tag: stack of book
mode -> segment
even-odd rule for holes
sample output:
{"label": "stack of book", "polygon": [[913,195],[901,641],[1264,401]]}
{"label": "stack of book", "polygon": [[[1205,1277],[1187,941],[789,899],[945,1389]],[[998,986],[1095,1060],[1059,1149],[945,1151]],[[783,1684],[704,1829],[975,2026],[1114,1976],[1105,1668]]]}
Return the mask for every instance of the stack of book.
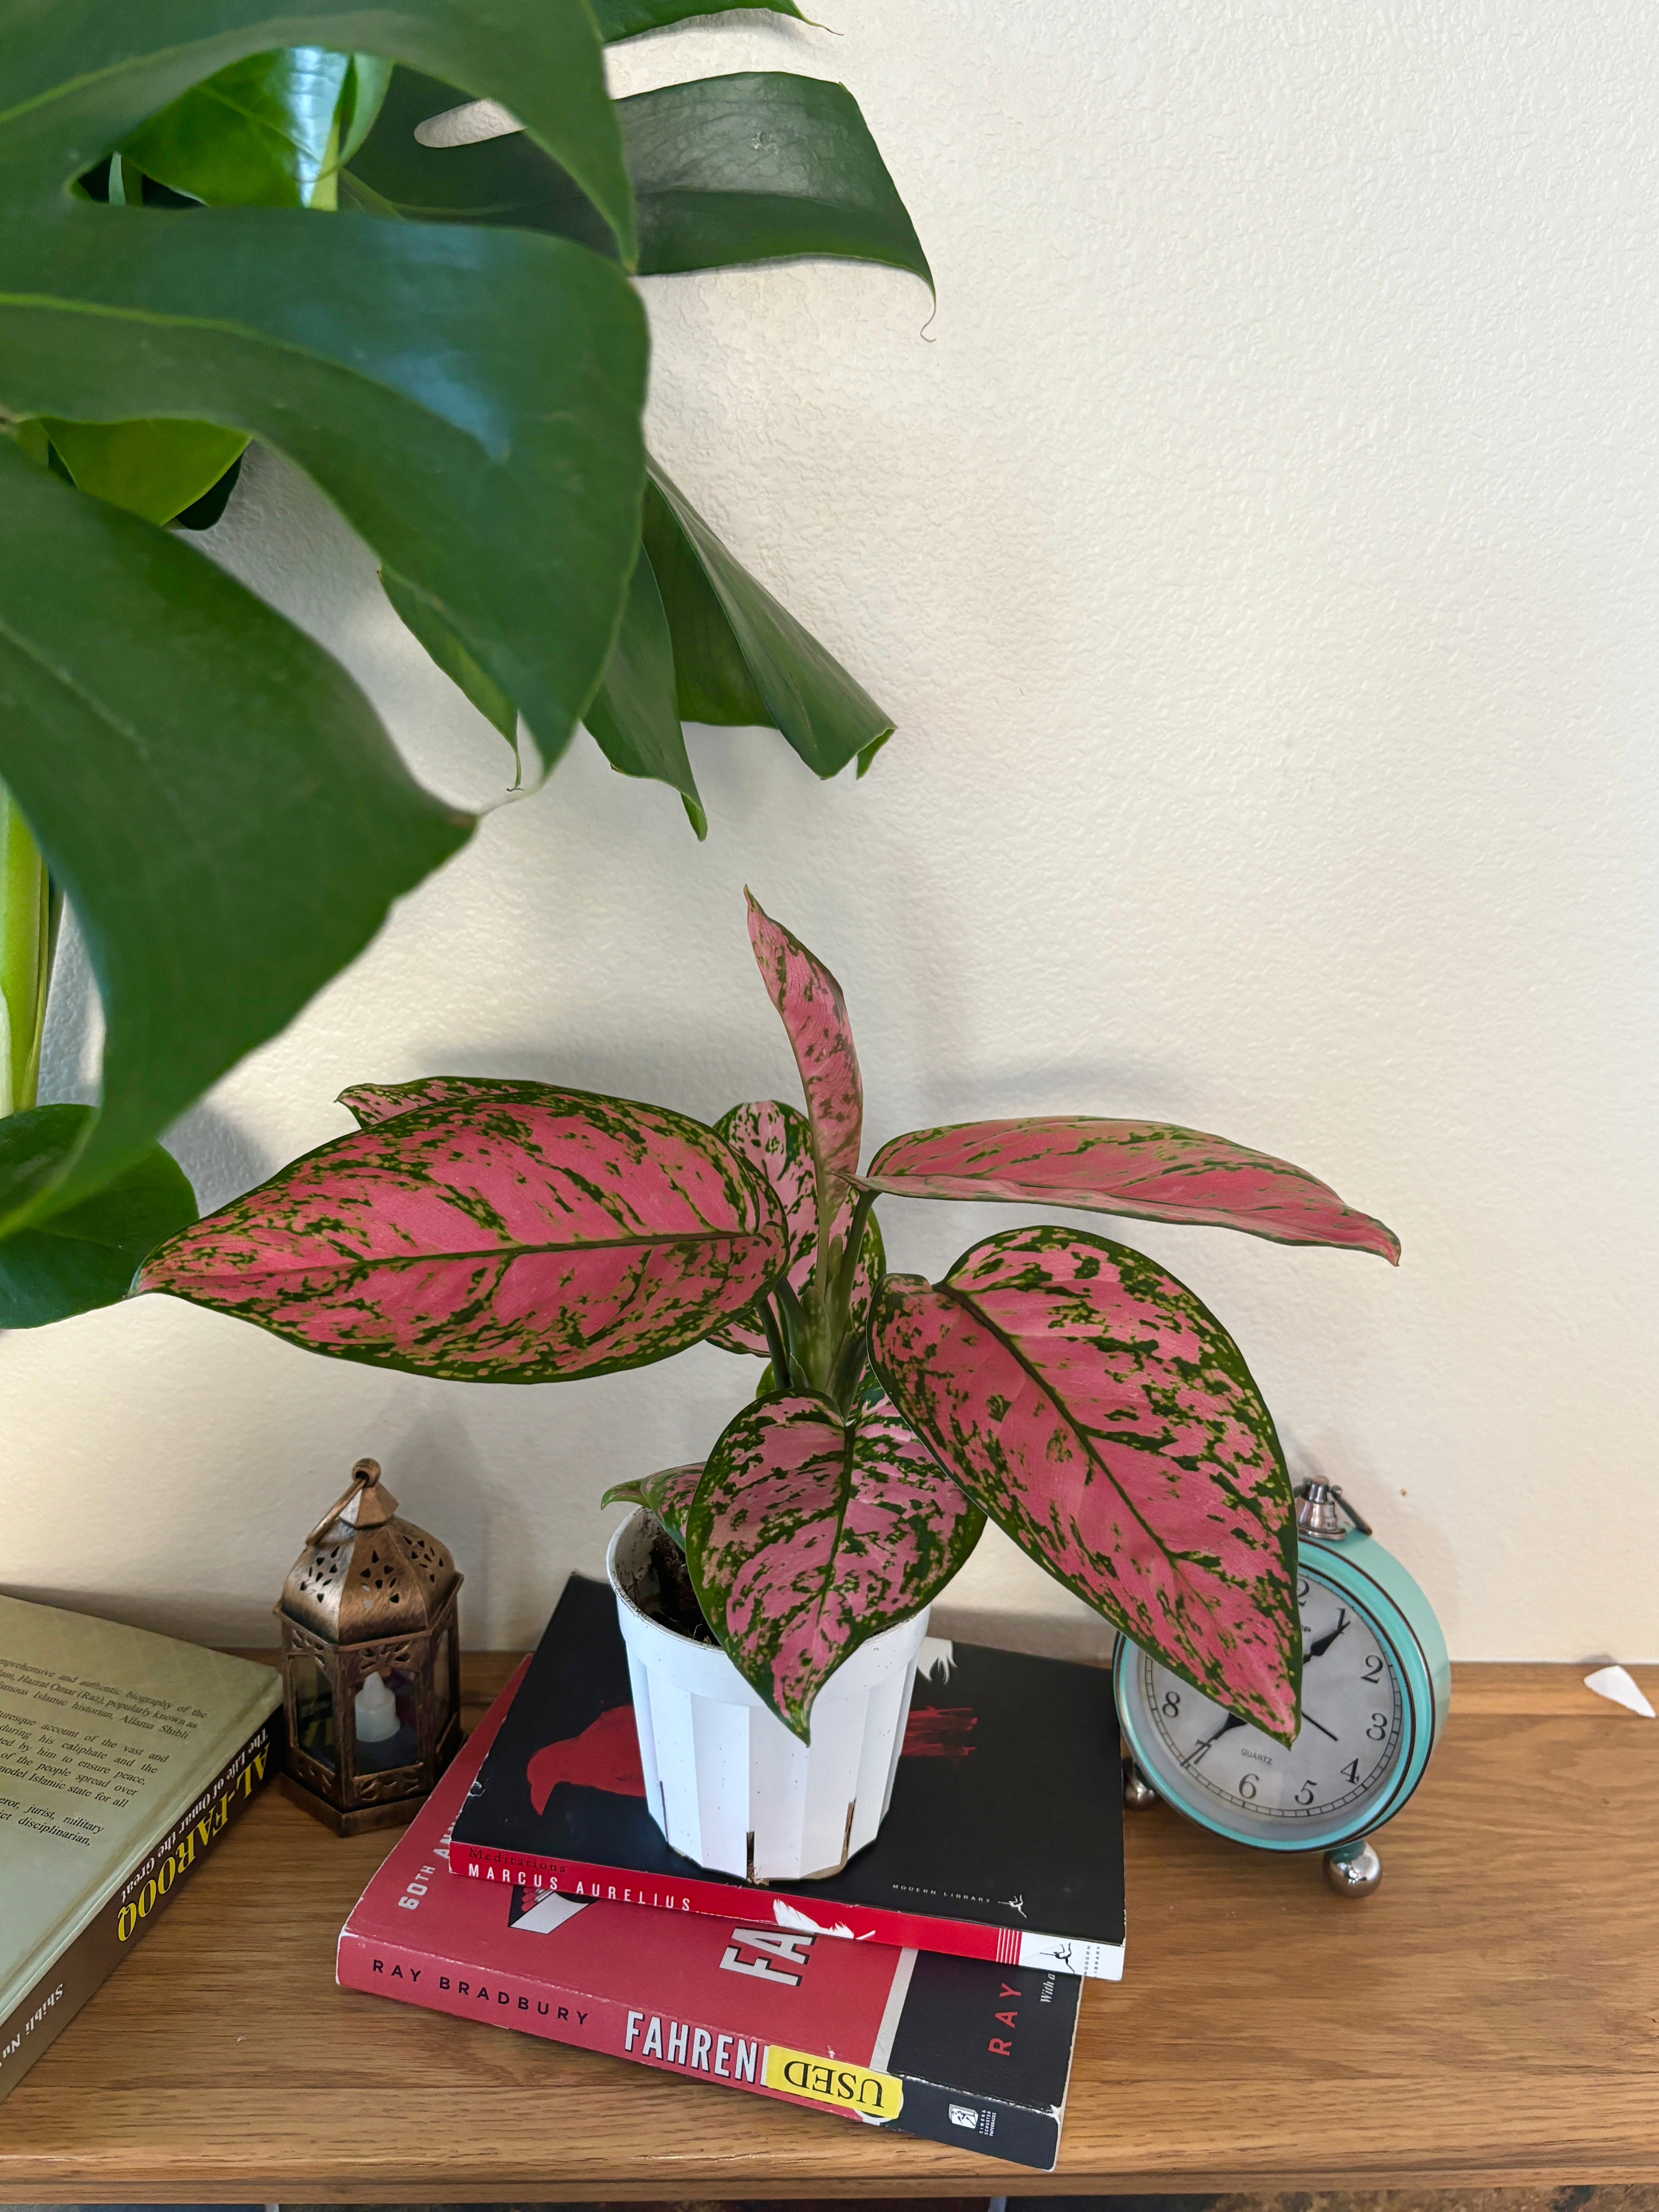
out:
{"label": "stack of book", "polygon": [[925,1647],[890,1809],[877,1840],[834,1877],[795,1884],[757,1885],[708,1872],[670,1850],[647,1811],[615,1602],[606,1585],[573,1577],[536,1653],[518,1671],[365,1892],[341,1933],[337,1972],[342,1984],[864,2120],[1048,2171],[1055,2164],[1082,1981],[1121,1975],[1124,1936],[1120,1753],[1109,1672],[964,1645]]}

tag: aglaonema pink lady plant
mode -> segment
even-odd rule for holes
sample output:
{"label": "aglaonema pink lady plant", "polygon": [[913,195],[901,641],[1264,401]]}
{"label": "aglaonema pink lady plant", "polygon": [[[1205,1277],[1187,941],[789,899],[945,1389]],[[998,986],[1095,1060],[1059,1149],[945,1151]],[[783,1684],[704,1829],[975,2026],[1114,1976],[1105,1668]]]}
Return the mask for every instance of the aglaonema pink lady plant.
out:
{"label": "aglaonema pink lady plant", "polygon": [[1292,1493],[1273,1421],[1233,1339],[1193,1292],[1146,1255],[1105,1237],[1057,1225],[1012,1228],[971,1246],[939,1282],[885,1272],[872,1208],[880,1196],[1005,1201],[1232,1228],[1286,1243],[1336,1245],[1398,1259],[1396,1237],[1300,1168],[1212,1136],[1166,1125],[1076,1115],[973,1122],[895,1137],[860,1170],[863,1092],[842,991],[827,968],[750,899],[749,934],[799,1069],[806,1113],[773,1100],[738,1105],[712,1127],[659,1106],[531,1082],[441,1077],[343,1093],[361,1126],[162,1245],[136,1283],[244,1318],[313,1352],[449,1379],[529,1384],[645,1365],[703,1340],[768,1358],[758,1393],[728,1424],[705,1461],[610,1491],[652,1509],[682,1549],[702,1619],[763,1703],[803,1741],[817,1692],[863,1644],[920,1613],[968,1559],[990,1517],[1036,1563],[1226,1711],[1289,1744],[1299,1726],[1300,1646]]}

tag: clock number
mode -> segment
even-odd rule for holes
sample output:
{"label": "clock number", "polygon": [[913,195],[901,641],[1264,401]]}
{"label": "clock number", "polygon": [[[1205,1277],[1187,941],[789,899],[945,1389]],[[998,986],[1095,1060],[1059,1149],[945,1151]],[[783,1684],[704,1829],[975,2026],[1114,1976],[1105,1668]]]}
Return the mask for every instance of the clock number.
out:
{"label": "clock number", "polygon": [[1179,1716],[1180,1702],[1179,1693],[1173,1690],[1166,1690],[1160,1709],[1166,1717],[1174,1718]]}
{"label": "clock number", "polygon": [[1306,1577],[1299,1577],[1297,1593],[1298,1603],[1305,1602],[1309,1595],[1310,1586],[1309,1580]]}
{"label": "clock number", "polygon": [[1382,1741],[1388,1733],[1388,1717],[1382,1713],[1374,1713],[1371,1717],[1371,1723],[1366,1730],[1367,1738],[1373,1741]]}
{"label": "clock number", "polygon": [[1312,1802],[1315,1794],[1315,1784],[1311,1779],[1304,1780],[1296,1796],[1294,1802],[1299,1806],[1307,1806]]}
{"label": "clock number", "polygon": [[1254,1773],[1247,1772],[1243,1777],[1239,1784],[1239,1796],[1247,1802],[1254,1802],[1257,1794],[1257,1780]]}
{"label": "clock number", "polygon": [[1364,1685],[1372,1687],[1381,1680],[1383,1670],[1383,1660],[1378,1654],[1367,1655],[1364,1662]]}
{"label": "clock number", "polygon": [[1357,1784],[1358,1761],[1357,1758],[1342,1770],[1343,1777],[1352,1784]]}

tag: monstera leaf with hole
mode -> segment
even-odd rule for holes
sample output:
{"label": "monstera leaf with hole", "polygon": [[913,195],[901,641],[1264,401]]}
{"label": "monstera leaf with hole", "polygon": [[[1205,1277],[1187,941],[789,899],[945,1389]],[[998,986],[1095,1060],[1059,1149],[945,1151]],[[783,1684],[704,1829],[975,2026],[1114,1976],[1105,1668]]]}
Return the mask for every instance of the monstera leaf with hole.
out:
{"label": "monstera leaf with hole", "polygon": [[[163,0],[124,15],[101,0],[62,0],[0,17],[0,475],[29,460],[144,523],[205,530],[222,515],[250,438],[264,439],[307,471],[374,552],[403,621],[510,744],[522,717],[550,764],[582,714],[620,772],[666,781],[704,828],[680,719],[773,721],[819,775],[872,758],[892,720],[730,556],[690,502],[662,477],[641,532],[644,323],[622,270],[680,270],[812,253],[864,258],[928,276],[909,219],[850,95],[819,80],[759,71],[663,88],[617,107],[606,97],[600,44],[716,11],[708,0],[418,0],[367,16],[351,0]],[[84,1200],[148,1158],[157,1131],[363,946],[396,901],[465,837],[466,820],[431,803],[398,767],[366,702],[307,643],[219,573],[18,477],[0,563],[0,768],[39,835],[17,912],[38,906],[49,872],[77,907],[107,1017],[102,1112],[0,1141],[0,1237]],[[521,129],[508,143],[443,153],[413,138],[431,100],[510,100]],[[341,202],[399,220],[318,223]],[[529,182],[512,208],[496,203],[507,173]],[[793,0],[738,0],[798,19]],[[84,562],[94,586],[65,588]]]}
{"label": "monstera leaf with hole", "polygon": [[963,1563],[981,1534],[984,1516],[893,1411],[881,1401],[847,1419],[827,1401],[809,1396],[778,1396],[745,1408],[724,1431],[709,1458],[685,1518],[685,1553],[701,1609],[727,1655],[778,1717],[803,1741],[809,1739],[811,1703],[825,1680],[863,1642],[921,1611]]}
{"label": "monstera leaf with hole", "polygon": [[[842,86],[790,74],[749,72],[667,86],[617,103],[623,149],[638,213],[641,275],[667,274],[813,255],[865,260],[933,281],[920,240],[854,100]],[[856,757],[860,774],[893,729],[892,718],[733,556],[685,495],[657,467],[646,507],[643,542],[605,680],[585,719],[592,735],[619,773],[659,780],[679,793],[699,836],[707,825],[681,730],[682,720],[775,726],[815,775],[832,776]],[[450,122],[456,88],[406,70],[397,72],[375,125],[351,165],[346,197],[363,210],[408,219],[544,229],[609,253],[615,246],[576,180],[524,132],[434,143],[433,120]],[[388,577],[392,604],[426,647],[487,714],[491,707],[470,681],[460,641],[443,639],[429,610],[416,619]]]}
{"label": "monstera leaf with hole", "polygon": [[1273,1420],[1233,1340],[1190,1291],[1143,1255],[1104,1239],[1051,1227],[1008,1231],[969,1250],[939,1284],[893,1275],[881,1286],[871,1326],[873,1363],[894,1403],[943,1465],[1019,1547],[1194,1686],[1288,1744],[1297,1731],[1301,1652],[1291,1490]]}
{"label": "monstera leaf with hole", "polygon": [[[644,322],[621,267],[565,241],[526,233],[322,220],[300,204],[171,209],[114,203],[117,171],[141,175],[137,150],[186,183],[183,139],[155,121],[205,80],[283,44],[355,52],[370,19],[343,0],[279,11],[266,0],[167,0],[125,15],[96,0],[62,0],[0,21],[0,408],[14,422],[58,425],[84,471],[120,483],[110,425],[209,425],[229,442],[179,482],[187,491],[252,434],[295,459],[523,714],[545,754],[557,756],[601,676],[638,546]],[[245,1051],[274,1034],[379,928],[394,900],[457,848],[471,825],[411,782],[355,684],[301,633],[179,540],[152,527],[169,498],[124,492],[151,522],[80,497],[43,468],[45,429],[0,444],[9,526],[0,548],[0,766],[82,925],[107,1018],[100,1116],[0,1153],[0,1233],[77,1204],[145,1158],[159,1131]],[[395,59],[483,97],[512,97],[528,131],[599,206],[624,265],[634,255],[633,205],[596,27],[584,0],[497,0],[483,12],[441,0],[413,0],[372,23]],[[122,146],[106,204],[92,204],[77,180]],[[331,130],[356,127],[339,90]]]}

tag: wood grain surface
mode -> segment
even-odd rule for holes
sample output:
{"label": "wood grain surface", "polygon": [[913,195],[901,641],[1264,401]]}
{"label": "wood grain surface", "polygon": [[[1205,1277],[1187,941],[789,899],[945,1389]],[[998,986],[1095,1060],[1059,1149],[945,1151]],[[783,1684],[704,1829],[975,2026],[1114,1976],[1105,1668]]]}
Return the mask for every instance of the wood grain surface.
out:
{"label": "wood grain surface", "polygon": [[[334,1936],[388,1841],[383,1833],[342,1842],[269,1793],[0,2109],[0,2200],[583,2201],[1508,2186],[1659,2183],[1659,1729],[1585,1692],[1580,1668],[1461,1667],[1449,1730],[1419,1794],[1381,1839],[1386,1879],[1373,1899],[1350,1904],[1325,1890],[1316,1859],[1267,1860],[1214,1841],[1161,1807],[1128,1816],[1129,1938],[1126,1981],[1087,1985],[1059,2171],[1049,2176],[337,1989],[331,1978]],[[471,1657],[468,1695],[483,1698],[506,1677],[507,1656]],[[1658,1704],[1659,1669],[1633,1669]]]}

